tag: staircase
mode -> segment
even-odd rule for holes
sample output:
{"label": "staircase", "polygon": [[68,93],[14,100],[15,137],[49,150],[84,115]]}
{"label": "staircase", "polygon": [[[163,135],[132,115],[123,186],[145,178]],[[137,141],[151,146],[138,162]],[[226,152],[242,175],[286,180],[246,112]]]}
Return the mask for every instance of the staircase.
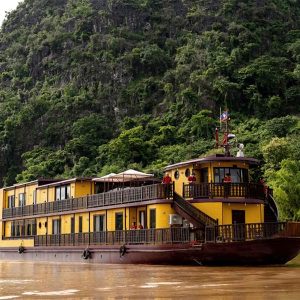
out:
{"label": "staircase", "polygon": [[198,209],[183,198],[175,192],[174,191],[173,198],[173,207],[177,214],[181,215],[183,217],[191,223],[192,223],[195,228],[204,228],[207,226],[214,226],[218,225],[216,220],[212,218],[203,212]]}
{"label": "staircase", "polygon": [[265,203],[264,216],[264,222],[277,222],[278,220],[278,210],[274,199],[271,193],[268,193],[266,197]]}

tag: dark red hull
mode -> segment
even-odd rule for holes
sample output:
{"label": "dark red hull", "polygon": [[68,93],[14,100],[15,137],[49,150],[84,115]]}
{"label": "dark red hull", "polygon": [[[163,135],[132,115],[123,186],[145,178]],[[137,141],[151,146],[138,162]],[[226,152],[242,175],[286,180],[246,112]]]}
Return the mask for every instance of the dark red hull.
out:
{"label": "dark red hull", "polygon": [[289,238],[285,237],[279,237],[274,239],[262,240],[257,240],[241,242],[221,243],[208,243],[197,245],[181,244],[157,245],[126,245],[126,250],[120,251],[120,246],[109,246],[89,247],[90,257],[86,259],[83,258],[84,249],[81,247],[43,247],[29,248],[25,249],[24,253],[18,253],[18,249],[14,248],[4,248],[0,249],[0,260],[7,260],[36,261],[48,261],[69,262],[80,261],[90,263],[139,264],[190,265],[254,265],[280,264],[284,264],[295,257],[300,253],[300,238],[294,237]]}

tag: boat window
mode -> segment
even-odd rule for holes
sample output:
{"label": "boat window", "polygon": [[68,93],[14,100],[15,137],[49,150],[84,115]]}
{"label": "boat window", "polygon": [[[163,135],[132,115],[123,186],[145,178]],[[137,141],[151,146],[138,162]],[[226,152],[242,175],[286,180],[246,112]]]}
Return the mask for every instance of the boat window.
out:
{"label": "boat window", "polygon": [[70,229],[70,233],[73,234],[75,233],[75,217],[71,217]]}
{"label": "boat window", "polygon": [[12,208],[15,207],[15,196],[13,195],[9,196],[8,197],[8,208]]}
{"label": "boat window", "polygon": [[16,236],[20,236],[20,226],[18,225],[16,225]]}
{"label": "boat window", "polygon": [[145,225],[145,211],[139,211],[139,221],[140,225],[144,228],[146,228]]}
{"label": "boat window", "polygon": [[190,169],[186,169],[185,172],[185,176],[188,177],[189,177],[191,173],[190,174]]}
{"label": "boat window", "polygon": [[179,177],[180,175],[178,170],[176,170],[174,174],[174,176],[176,180],[180,178]]}
{"label": "boat window", "polygon": [[15,236],[15,226],[14,221],[11,226],[11,235],[12,237]]}
{"label": "boat window", "polygon": [[34,220],[34,223],[32,225],[32,235],[36,235],[37,233],[36,227],[36,223]]}
{"label": "boat window", "polygon": [[36,204],[37,200],[37,192],[35,189],[33,192],[33,204]]}
{"label": "boat window", "polygon": [[20,208],[21,206],[25,206],[26,204],[25,193],[19,193],[19,204]]}
{"label": "boat window", "polygon": [[61,231],[60,224],[61,223],[59,219],[54,219],[56,220],[52,220],[52,234],[60,234]]}
{"label": "boat window", "polygon": [[64,186],[60,186],[56,187],[56,201],[63,200],[70,198],[70,185],[62,185]]}
{"label": "boat window", "polygon": [[27,235],[30,236],[31,234],[31,224],[27,224]]}
{"label": "boat window", "polygon": [[150,228],[156,228],[156,209],[150,209]]}
{"label": "boat window", "polygon": [[239,183],[248,182],[248,171],[247,169],[237,168],[214,168],[214,182],[217,183],[222,183],[225,176],[228,172],[230,174],[232,182],[235,183]]}
{"label": "boat window", "polygon": [[59,201],[61,198],[60,191],[60,187],[56,187],[56,201]]}
{"label": "boat window", "polygon": [[241,169],[231,169],[230,174],[231,174],[231,178],[232,182],[243,182],[242,179],[241,173]]}
{"label": "boat window", "polygon": [[94,230],[92,231],[97,232],[105,231],[105,215],[95,215],[94,218]]}
{"label": "boat window", "polygon": [[81,233],[83,232],[82,227],[82,218],[83,220],[82,216],[79,216],[79,225],[78,232]]}
{"label": "boat window", "polygon": [[12,222],[11,227],[11,236],[28,236],[35,235],[36,233],[36,225],[35,220],[29,220],[25,221],[16,221]]}
{"label": "boat window", "polygon": [[200,179],[200,182],[208,182],[208,168],[202,168],[200,171],[200,177],[201,175]]}
{"label": "boat window", "polygon": [[115,230],[123,230],[123,213],[116,213],[115,216]]}

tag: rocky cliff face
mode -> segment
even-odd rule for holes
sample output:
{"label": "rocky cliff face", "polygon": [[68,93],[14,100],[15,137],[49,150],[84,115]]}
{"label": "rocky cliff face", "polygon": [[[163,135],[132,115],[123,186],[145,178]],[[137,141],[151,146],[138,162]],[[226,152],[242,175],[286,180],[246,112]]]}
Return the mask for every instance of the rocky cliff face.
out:
{"label": "rocky cliff face", "polygon": [[[293,0],[275,1],[247,1],[223,0],[215,1],[163,0],[69,0],[25,0],[16,11],[10,13],[1,30],[0,37],[0,167],[0,179],[10,184],[21,170],[26,169],[26,151],[36,151],[34,156],[49,158],[50,153],[55,153],[53,160],[62,160],[62,164],[51,173],[34,173],[46,176],[71,172],[82,157],[89,159],[88,167],[96,162],[91,158],[100,154],[98,147],[119,136],[124,118],[149,115],[153,118],[172,115],[172,121],[165,121],[175,128],[205,108],[214,112],[224,105],[243,114],[253,114],[259,117],[271,118],[299,110],[299,105],[294,103],[300,94],[299,89],[299,7],[295,7]],[[103,166],[101,162],[93,172],[99,172]],[[88,137],[86,132],[94,129],[95,133]],[[151,159],[146,162],[141,159],[140,163],[145,166]]]}

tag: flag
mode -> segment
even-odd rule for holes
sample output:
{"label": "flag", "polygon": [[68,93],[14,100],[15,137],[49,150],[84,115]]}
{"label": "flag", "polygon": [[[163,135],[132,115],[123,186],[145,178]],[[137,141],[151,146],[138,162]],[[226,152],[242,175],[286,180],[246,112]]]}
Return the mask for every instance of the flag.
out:
{"label": "flag", "polygon": [[227,120],[228,118],[228,111],[223,112],[220,116],[220,121],[223,122]]}

